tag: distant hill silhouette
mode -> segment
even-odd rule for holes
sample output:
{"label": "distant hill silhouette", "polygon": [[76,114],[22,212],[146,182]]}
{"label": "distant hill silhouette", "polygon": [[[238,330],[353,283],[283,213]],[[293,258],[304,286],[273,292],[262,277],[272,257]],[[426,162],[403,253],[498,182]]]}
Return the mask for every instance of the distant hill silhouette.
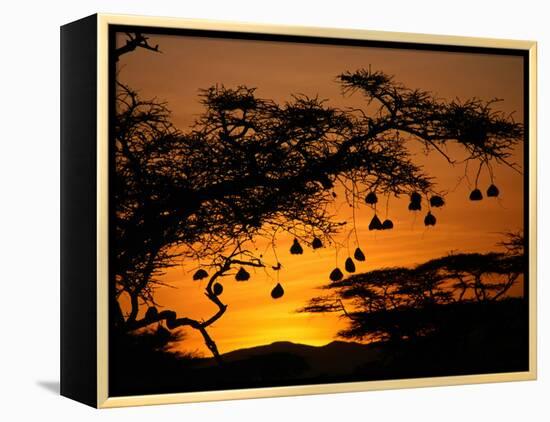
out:
{"label": "distant hill silhouette", "polygon": [[[373,344],[362,344],[354,342],[335,341],[323,346],[314,346],[284,341],[280,341],[269,344],[236,350],[222,355],[223,360],[228,364],[233,364],[246,361],[264,359],[270,356],[279,356],[282,360],[286,356],[300,359],[307,363],[307,368],[301,371],[301,376],[310,377],[318,377],[348,375],[352,373],[355,368],[380,358],[385,345],[379,343]],[[216,361],[212,358],[202,359],[200,366],[204,367],[216,365]]]}
{"label": "distant hill silhouette", "polygon": [[152,349],[150,344],[113,337],[117,343],[110,361],[110,392],[112,396],[267,387],[377,380],[511,372],[528,370],[528,307],[525,300],[516,297],[495,302],[458,304],[453,311],[455,317],[447,319],[442,330],[424,336],[396,341],[384,341],[367,344],[337,341],[319,347],[285,341],[231,351],[222,355],[223,365],[219,366],[215,358],[199,358],[191,356],[179,356],[160,349]]}

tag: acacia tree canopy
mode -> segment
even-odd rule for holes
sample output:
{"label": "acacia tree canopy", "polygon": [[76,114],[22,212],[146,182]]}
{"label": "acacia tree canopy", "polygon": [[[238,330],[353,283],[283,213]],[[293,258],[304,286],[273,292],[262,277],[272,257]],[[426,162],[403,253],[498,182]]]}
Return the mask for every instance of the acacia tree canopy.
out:
{"label": "acacia tree canopy", "polygon": [[413,267],[403,267],[385,268],[351,276],[322,287],[330,293],[310,299],[309,303],[298,311],[308,313],[340,313],[348,322],[348,326],[338,333],[341,337],[357,339],[394,339],[409,338],[431,332],[444,322],[445,311],[456,312],[456,305],[472,303],[488,303],[502,299],[525,271],[525,259],[523,251],[523,235],[516,233],[510,235],[504,244],[506,252],[474,253],[457,253],[434,259]]}

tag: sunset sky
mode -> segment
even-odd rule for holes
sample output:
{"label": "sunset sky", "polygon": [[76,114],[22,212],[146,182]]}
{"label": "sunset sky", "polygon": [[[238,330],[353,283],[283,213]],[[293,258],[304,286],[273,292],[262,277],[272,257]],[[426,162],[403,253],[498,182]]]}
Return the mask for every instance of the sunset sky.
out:
{"label": "sunset sky", "polygon": [[[142,98],[155,98],[166,102],[172,111],[174,125],[185,132],[201,111],[198,95],[199,89],[222,83],[228,88],[244,85],[257,88],[257,96],[283,102],[291,98],[291,94],[300,93],[327,99],[328,104],[339,107],[366,107],[360,93],[344,98],[335,78],[339,73],[370,67],[394,75],[395,79],[408,87],[426,90],[443,99],[478,97],[487,100],[498,97],[504,100],[494,106],[507,113],[514,113],[514,120],[523,122],[523,59],[514,56],[440,52],[204,38],[182,36],[150,35],[150,45],[159,44],[160,54],[140,49],[122,56],[118,64],[118,79],[138,91]],[[495,167],[496,184],[501,192],[500,199],[486,198],[478,202],[469,201],[468,196],[473,186],[465,179],[459,182],[466,169],[462,166],[451,167],[442,157],[435,154],[425,156],[419,147],[413,147],[417,162],[424,165],[426,172],[435,177],[439,189],[447,191],[446,206],[435,211],[437,226],[426,228],[423,223],[425,212],[413,213],[407,210],[408,198],[390,198],[386,209],[386,197],[380,200],[378,214],[393,219],[394,230],[374,232],[367,230],[374,211],[365,205],[357,209],[356,220],[360,245],[368,260],[357,265],[357,272],[392,266],[413,265],[454,251],[469,252],[484,252],[496,249],[503,232],[522,229],[523,220],[523,176],[504,166]],[[273,300],[269,293],[276,283],[275,274],[256,269],[248,283],[236,283],[232,277],[224,279],[222,301],[228,305],[228,311],[209,330],[222,353],[241,348],[284,340],[313,345],[323,345],[334,340],[337,332],[346,323],[335,314],[300,314],[295,311],[320,292],[317,288],[330,282],[328,276],[337,263],[342,269],[349,252],[346,247],[336,252],[332,247],[314,251],[305,247],[303,256],[290,255],[291,236],[279,236],[277,243],[277,253],[283,268],[279,276],[286,293],[281,299]],[[191,281],[196,262],[183,262],[168,271],[163,280],[177,289],[164,288],[157,290],[156,299],[164,308],[174,310],[180,315],[206,320],[217,308],[203,296],[206,279],[201,282]],[[200,335],[186,328],[187,337],[177,346],[179,350],[209,354]],[[351,208],[337,200],[333,207],[340,220],[351,222]],[[276,261],[266,242],[260,240],[256,245],[269,263]],[[478,186],[484,192],[489,184],[488,174],[483,172]],[[516,150],[512,161],[523,164],[522,147]],[[344,229],[338,239],[344,243],[349,229]],[[474,180],[477,167],[468,172],[470,180]],[[356,245],[352,237],[349,247],[352,252]]]}

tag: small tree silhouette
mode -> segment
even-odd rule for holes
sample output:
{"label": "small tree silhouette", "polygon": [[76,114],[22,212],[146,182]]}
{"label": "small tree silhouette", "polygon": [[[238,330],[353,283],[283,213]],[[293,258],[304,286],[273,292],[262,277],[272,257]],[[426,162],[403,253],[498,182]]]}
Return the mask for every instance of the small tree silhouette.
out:
{"label": "small tree silhouette", "polygon": [[444,321],[445,310],[455,310],[457,305],[469,303],[481,303],[494,302],[504,297],[525,270],[525,262],[523,252],[523,235],[513,232],[502,245],[513,247],[504,252],[451,254],[410,268],[400,267],[375,270],[362,274],[353,275],[345,279],[323,287],[332,293],[314,298],[298,312],[316,313],[339,312],[348,320],[350,324],[338,334],[345,338],[380,340],[399,340],[434,332]]}
{"label": "small tree silhouette", "polygon": [[[492,103],[474,99],[464,103],[439,101],[426,92],[407,89],[383,73],[361,70],[338,76],[345,93],[361,92],[366,98],[365,110],[333,108],[320,99],[297,94],[284,104],[257,97],[253,88],[242,86],[232,89],[217,85],[201,91],[200,98],[204,111],[190,130],[183,132],[172,125],[167,105],[155,100],[143,100],[129,87],[118,82],[114,130],[115,173],[114,178],[114,270],[112,326],[123,331],[133,331],[163,320],[169,329],[186,325],[199,331],[212,354],[221,361],[217,347],[206,329],[222,316],[228,306],[221,301],[220,278],[241,267],[235,275],[238,281],[246,267],[281,268],[281,262],[268,264],[247,250],[246,245],[259,236],[269,239],[275,244],[277,233],[286,232],[295,237],[294,253],[300,253],[303,244],[315,248],[332,243],[332,236],[344,226],[326,209],[335,200],[335,185],[344,187],[347,202],[355,209],[364,199],[373,208],[378,195],[411,195],[411,210],[419,210],[423,196],[434,208],[444,203],[431,178],[415,163],[407,148],[408,140],[419,140],[430,151],[443,155],[452,166],[459,163],[445,152],[446,144],[453,142],[463,147],[466,162],[474,160],[479,163],[479,173],[486,166],[492,178],[494,163],[503,163],[517,169],[509,160],[511,148],[522,139],[522,126],[492,109]],[[175,264],[176,256],[199,263],[196,279],[209,277],[204,294],[218,309],[213,316],[203,321],[178,316],[171,310],[158,311],[154,296],[154,289],[162,284],[160,276],[166,268]],[[155,50],[141,34],[130,34],[126,49],[122,47],[115,52],[115,58],[138,47]],[[130,312],[124,316],[117,300],[124,293],[130,298]],[[393,225],[377,221],[373,229],[390,229]],[[436,223],[430,211],[424,221],[431,226]],[[138,318],[140,307],[148,308],[144,317]],[[273,298],[283,294],[279,288]]]}

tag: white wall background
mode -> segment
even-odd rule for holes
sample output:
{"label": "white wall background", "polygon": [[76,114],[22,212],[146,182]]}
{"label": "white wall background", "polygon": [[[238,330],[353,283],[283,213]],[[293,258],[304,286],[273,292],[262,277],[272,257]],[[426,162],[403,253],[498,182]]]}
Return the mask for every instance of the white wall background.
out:
{"label": "white wall background", "polygon": [[193,1],[147,0],[120,1],[92,0],[67,2],[51,1],[6,0],[2,4],[0,32],[0,261],[3,271],[0,275],[0,419],[7,421],[32,420],[126,420],[249,421],[340,420],[347,418],[362,420],[462,421],[466,420],[547,421],[550,414],[548,395],[550,390],[549,347],[549,290],[546,283],[550,268],[548,243],[549,225],[544,219],[548,211],[548,186],[549,168],[539,167],[539,381],[531,382],[359,393],[136,408],[96,411],[57,396],[59,337],[58,329],[59,283],[59,25],[96,12],[126,13],[271,23],[507,38],[539,40],[539,163],[549,156],[548,121],[550,93],[545,76],[549,74],[550,26],[545,1],[416,0],[368,1],[337,0],[323,1],[276,0],[271,2],[236,0],[197,0]]}

